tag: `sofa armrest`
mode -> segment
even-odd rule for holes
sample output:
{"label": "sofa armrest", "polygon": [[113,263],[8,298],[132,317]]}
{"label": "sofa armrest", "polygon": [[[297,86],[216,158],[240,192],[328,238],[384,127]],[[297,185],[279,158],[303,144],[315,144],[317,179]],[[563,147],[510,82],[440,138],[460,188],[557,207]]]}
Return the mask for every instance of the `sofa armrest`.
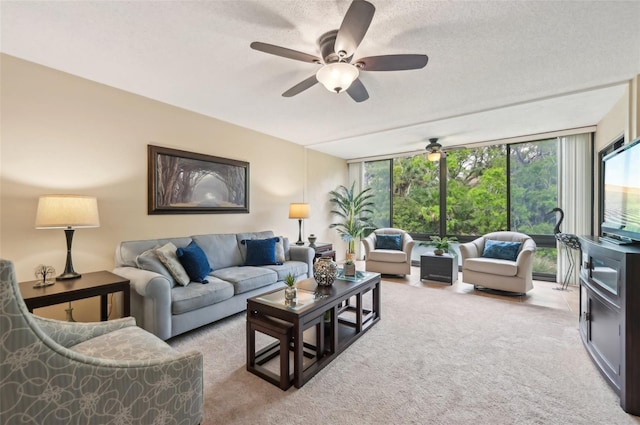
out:
{"label": "sofa armrest", "polygon": [[364,244],[365,254],[365,259],[371,251],[375,249],[375,233],[372,232],[370,235],[363,239],[362,240],[363,246]]}
{"label": "sofa armrest", "polygon": [[306,263],[308,265],[307,276],[308,278],[312,277],[313,273],[313,262],[315,255],[315,251],[313,248],[306,246],[294,245],[290,245],[289,251],[290,255],[290,259],[293,261],[298,261]]}
{"label": "sofa armrest", "polygon": [[[171,292],[172,284],[167,277],[157,273],[132,267],[116,267],[113,272],[130,280],[130,285],[132,293],[132,313],[136,318],[138,325],[162,339],[165,340],[171,337]],[[133,308],[136,304],[133,299],[136,294],[143,299],[139,306],[140,311],[134,311]]]}
{"label": "sofa armrest", "polygon": [[459,249],[461,254],[461,260],[462,266],[467,258],[476,258],[480,256],[478,249],[478,245],[473,240],[472,242],[464,243],[459,245]]}
{"label": "sofa armrest", "polygon": [[403,236],[403,251],[406,253],[407,257],[407,262],[411,263],[411,255],[415,242],[411,236],[410,237],[409,233],[405,233]]}
{"label": "sofa armrest", "polygon": [[532,239],[524,242],[523,248],[518,255],[516,259],[516,264],[518,271],[517,275],[523,277],[526,276],[531,276],[533,268],[533,263],[534,253],[536,249],[536,244]]}
{"label": "sofa armrest", "polygon": [[38,316],[32,315],[32,319],[34,320],[44,333],[57,343],[67,348],[85,341],[114,331],[120,329],[136,325],[134,317],[129,317],[102,322],[70,322],[44,318]]}

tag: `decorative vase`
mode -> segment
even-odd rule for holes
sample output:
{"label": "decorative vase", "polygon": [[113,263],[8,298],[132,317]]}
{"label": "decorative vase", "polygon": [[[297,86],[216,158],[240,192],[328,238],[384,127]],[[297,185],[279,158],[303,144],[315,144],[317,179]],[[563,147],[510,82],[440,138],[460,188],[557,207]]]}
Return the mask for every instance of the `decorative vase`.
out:
{"label": "decorative vase", "polygon": [[444,250],[440,249],[436,249],[435,251],[434,249],[434,254],[440,256],[442,256],[444,254]]}
{"label": "decorative vase", "polygon": [[288,301],[292,301],[296,299],[297,299],[297,288],[294,286],[290,287],[286,287],[285,290],[285,300]]}
{"label": "decorative vase", "polygon": [[308,236],[309,244],[312,247],[316,246],[315,245],[315,241],[316,243],[317,237],[313,234],[311,234]]}
{"label": "decorative vase", "polygon": [[338,271],[338,266],[331,258],[327,257],[325,258],[321,258],[316,261],[313,267],[313,272],[314,278],[319,286],[328,286],[332,285],[337,275]]}

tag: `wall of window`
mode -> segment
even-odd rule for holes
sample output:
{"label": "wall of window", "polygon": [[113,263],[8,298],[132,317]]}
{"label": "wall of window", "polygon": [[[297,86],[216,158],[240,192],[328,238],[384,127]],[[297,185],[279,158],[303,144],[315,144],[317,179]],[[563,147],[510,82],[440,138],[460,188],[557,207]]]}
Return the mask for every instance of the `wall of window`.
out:
{"label": "wall of window", "polygon": [[[549,212],[559,204],[558,189],[560,138],[515,144],[487,146],[449,150],[440,162],[429,162],[425,154],[364,163],[364,187],[372,187],[376,195],[376,224],[402,228],[410,232],[415,239],[427,241],[430,235],[454,236],[464,243],[480,235],[499,230],[513,230],[532,235],[538,246],[534,268],[535,277],[555,279],[557,268],[556,242],[553,233],[557,217]],[[418,247],[416,260],[424,248]]]}

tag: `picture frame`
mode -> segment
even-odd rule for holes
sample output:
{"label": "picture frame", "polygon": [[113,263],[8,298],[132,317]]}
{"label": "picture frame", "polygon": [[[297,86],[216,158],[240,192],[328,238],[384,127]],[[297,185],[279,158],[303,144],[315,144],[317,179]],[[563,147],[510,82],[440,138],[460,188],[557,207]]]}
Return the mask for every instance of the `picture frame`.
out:
{"label": "picture frame", "polygon": [[249,162],[242,161],[151,145],[148,145],[148,214],[206,214],[229,213],[249,213]]}

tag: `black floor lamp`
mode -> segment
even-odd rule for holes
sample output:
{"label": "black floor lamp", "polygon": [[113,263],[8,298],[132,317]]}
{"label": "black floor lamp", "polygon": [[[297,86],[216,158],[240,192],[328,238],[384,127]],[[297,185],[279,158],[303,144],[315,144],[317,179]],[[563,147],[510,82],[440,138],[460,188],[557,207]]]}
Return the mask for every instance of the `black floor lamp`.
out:
{"label": "black floor lamp", "polygon": [[299,238],[295,245],[304,245],[304,241],[302,239],[302,220],[308,218],[309,218],[309,204],[305,203],[291,203],[289,210],[289,219],[298,219],[299,225]]}

